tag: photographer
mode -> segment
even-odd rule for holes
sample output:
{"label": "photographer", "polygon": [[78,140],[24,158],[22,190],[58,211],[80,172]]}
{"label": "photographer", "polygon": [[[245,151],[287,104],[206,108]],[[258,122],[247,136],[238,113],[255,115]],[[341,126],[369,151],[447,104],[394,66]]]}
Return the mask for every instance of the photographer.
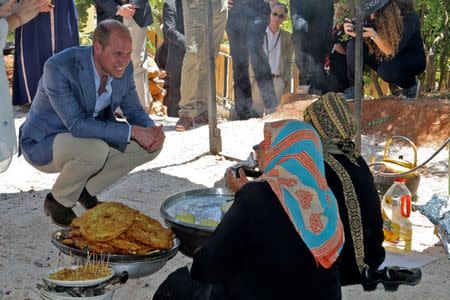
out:
{"label": "photographer", "polygon": [[[420,33],[419,17],[414,10],[413,0],[362,0],[362,6],[365,19],[363,29],[364,44],[363,57],[364,64],[376,71],[378,76],[388,83],[397,85],[403,89],[402,93],[404,97],[412,99],[417,97],[420,87],[420,83],[417,76],[425,70],[426,61],[422,39]],[[346,51],[349,81],[354,84],[355,39],[351,39],[348,43]],[[355,38],[355,31],[354,24],[347,18],[344,27],[345,33]],[[353,86],[344,91],[344,96],[347,100],[355,98]]]}

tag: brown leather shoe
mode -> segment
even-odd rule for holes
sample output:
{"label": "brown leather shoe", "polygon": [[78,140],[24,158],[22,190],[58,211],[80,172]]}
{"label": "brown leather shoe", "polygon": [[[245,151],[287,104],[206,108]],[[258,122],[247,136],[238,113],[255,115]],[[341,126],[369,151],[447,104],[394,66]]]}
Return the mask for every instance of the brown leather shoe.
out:
{"label": "brown leather shoe", "polygon": [[78,201],[85,209],[89,209],[94,207],[102,203],[104,202],[99,201],[96,196],[94,196],[90,195],[88,191],[84,188],[78,200]]}
{"label": "brown leather shoe", "polygon": [[194,122],[198,124],[208,124],[209,122],[208,117],[208,113],[209,112],[205,111],[203,112],[194,118]]}
{"label": "brown leather shoe", "polygon": [[176,124],[175,129],[177,131],[181,132],[189,130],[193,125],[193,119],[191,116],[187,115],[182,115],[184,116],[181,116]]}
{"label": "brown leather shoe", "polygon": [[73,219],[77,217],[72,208],[68,208],[57,202],[51,193],[47,193],[44,203],[44,208],[46,215],[51,217],[52,221],[58,226],[65,227],[69,226]]}

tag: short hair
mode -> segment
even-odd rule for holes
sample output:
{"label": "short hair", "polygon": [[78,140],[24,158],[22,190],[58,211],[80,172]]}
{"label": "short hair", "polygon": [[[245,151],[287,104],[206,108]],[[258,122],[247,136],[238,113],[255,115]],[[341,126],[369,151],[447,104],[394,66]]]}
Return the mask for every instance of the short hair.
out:
{"label": "short hair", "polygon": [[288,12],[288,8],[286,4],[280,2],[277,2],[273,3],[270,5],[272,10],[273,8],[277,7],[281,7],[284,8],[286,15]]}
{"label": "short hair", "polygon": [[124,33],[131,39],[131,35],[130,32],[127,27],[126,27],[120,22],[112,19],[108,19],[99,23],[95,29],[93,33],[93,42],[99,42],[102,46],[103,48],[107,46],[109,41],[109,38],[112,32],[117,31]]}

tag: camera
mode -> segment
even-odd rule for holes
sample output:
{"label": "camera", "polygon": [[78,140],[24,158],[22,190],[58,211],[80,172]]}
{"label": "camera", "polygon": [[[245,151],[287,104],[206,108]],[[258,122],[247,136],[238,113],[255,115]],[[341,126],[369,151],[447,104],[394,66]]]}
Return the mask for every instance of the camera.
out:
{"label": "camera", "polygon": [[[374,21],[369,17],[365,18],[364,17],[363,23],[363,27],[374,28],[372,29],[376,30],[376,27]],[[352,23],[354,27],[354,31],[356,32],[356,19],[354,19],[350,22]]]}

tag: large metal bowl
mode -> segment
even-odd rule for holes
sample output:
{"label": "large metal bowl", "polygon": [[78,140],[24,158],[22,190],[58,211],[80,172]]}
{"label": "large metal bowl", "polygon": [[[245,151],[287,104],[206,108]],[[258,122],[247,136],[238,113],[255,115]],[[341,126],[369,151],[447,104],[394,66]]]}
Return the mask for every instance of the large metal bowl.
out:
{"label": "large metal bowl", "polygon": [[166,223],[180,240],[180,251],[187,256],[192,257],[197,249],[199,249],[207,239],[214,231],[216,227],[211,227],[198,224],[193,224],[181,221],[172,213],[170,211],[173,206],[188,199],[191,201],[201,201],[206,198],[216,198],[222,200],[224,202],[234,198],[234,196],[229,190],[221,188],[206,188],[204,189],[198,189],[190,190],[172,195],[165,200],[161,205],[160,212]]}
{"label": "large metal bowl", "polygon": [[[116,273],[126,271],[128,272],[130,278],[144,277],[153,274],[162,268],[167,262],[170,259],[176,255],[180,242],[178,238],[174,238],[174,246],[169,250],[164,250],[159,252],[146,255],[119,255],[113,254],[109,255],[109,262],[111,266]],[[62,240],[68,236],[69,229],[63,229],[57,231],[52,234],[52,243],[63,253],[67,255],[80,257],[84,259],[88,257],[88,252],[63,244]]]}

